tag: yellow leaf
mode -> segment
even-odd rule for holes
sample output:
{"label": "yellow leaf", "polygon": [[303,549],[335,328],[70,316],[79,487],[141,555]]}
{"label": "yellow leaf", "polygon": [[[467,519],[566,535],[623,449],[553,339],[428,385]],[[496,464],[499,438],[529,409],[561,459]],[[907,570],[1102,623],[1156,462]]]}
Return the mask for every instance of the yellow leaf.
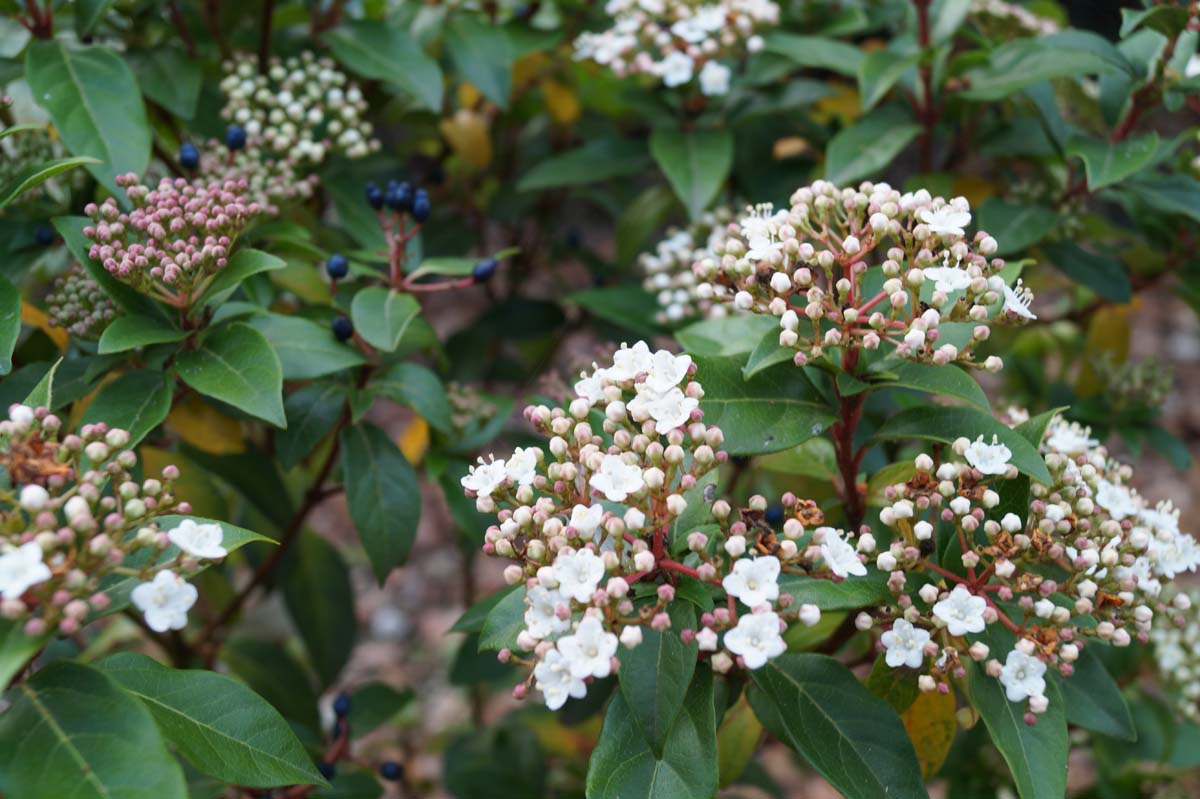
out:
{"label": "yellow leaf", "polygon": [[719,780],[719,786],[723,788],[734,782],[741,776],[757,749],[763,728],[743,693],[735,705],[726,712],[717,733]]}
{"label": "yellow leaf", "polygon": [[773,147],[773,158],[776,160],[784,160],[801,156],[811,150],[811,146],[807,140],[798,136],[789,136],[775,140]]}
{"label": "yellow leaf", "polygon": [[428,424],[421,416],[415,416],[412,421],[401,434],[398,444],[403,454],[410,464],[417,464],[421,462],[429,446],[430,440],[430,432]]}
{"label": "yellow leaf", "polygon": [[818,100],[813,106],[812,115],[813,119],[822,124],[826,124],[835,119],[839,119],[843,125],[848,125],[861,115],[861,104],[858,92],[855,87],[846,84],[832,83],[828,85],[834,90],[834,94]]}
{"label": "yellow leaf", "polygon": [[478,89],[471,83],[464,81],[458,85],[457,94],[458,106],[462,108],[467,108],[475,106],[481,100],[482,96]]}
{"label": "yellow leaf", "polygon": [[578,120],[581,112],[580,101],[572,88],[555,80],[549,78],[542,80],[541,89],[545,98],[548,112],[554,121],[561,125],[569,125]]}
{"label": "yellow leaf", "polygon": [[483,169],[489,164],[493,156],[492,144],[490,139],[489,120],[484,114],[469,108],[460,108],[451,118],[442,120],[439,126],[442,134],[455,152],[468,164],[477,169]]}
{"label": "yellow leaf", "polygon": [[51,325],[49,318],[44,312],[28,303],[21,303],[21,321],[25,324],[36,327],[46,334],[62,353],[66,352],[69,342],[68,334],[64,329]]}
{"label": "yellow leaf", "polygon": [[513,65],[512,72],[512,86],[521,87],[535,80],[547,67],[549,60],[544,53],[532,52],[516,61]]}
{"label": "yellow leaf", "polygon": [[1098,374],[1092,365],[1102,354],[1109,354],[1117,364],[1125,361],[1129,352],[1131,332],[1129,315],[1138,301],[1135,297],[1134,304],[1102,307],[1091,318],[1085,342],[1085,348],[1081,369],[1076,382],[1076,393],[1082,397],[1094,396],[1100,392],[1104,387]]}
{"label": "yellow leaf", "polygon": [[911,706],[900,716],[915,749],[923,777],[927,780],[939,772],[949,752],[957,731],[956,702],[953,692],[942,694],[936,691],[921,693]]}
{"label": "yellow leaf", "polygon": [[167,423],[185,442],[199,450],[216,455],[233,454],[243,452],[245,447],[240,423],[224,415],[195,395],[191,393],[175,405],[168,416]]}

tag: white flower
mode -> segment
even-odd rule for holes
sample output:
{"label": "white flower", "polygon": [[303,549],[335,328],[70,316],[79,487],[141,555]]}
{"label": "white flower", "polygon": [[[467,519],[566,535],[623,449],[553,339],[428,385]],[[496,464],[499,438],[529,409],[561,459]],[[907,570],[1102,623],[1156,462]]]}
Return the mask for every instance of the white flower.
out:
{"label": "white flower", "polygon": [[521,448],[517,447],[504,465],[504,471],[506,476],[518,485],[526,486],[531,484],[536,476],[536,470],[542,453],[537,447]]}
{"label": "white flower", "polygon": [[179,525],[167,533],[168,539],[182,551],[197,558],[210,559],[224,558],[229,552],[222,546],[223,530],[219,524],[213,523],[197,524],[193,519],[184,519]]}
{"label": "white flower", "polygon": [[638,341],[631,347],[624,345],[613,354],[613,366],[605,370],[605,375],[610,381],[619,383],[633,380],[639,373],[649,373],[652,367],[653,359],[648,346],[644,341]]}
{"label": "white flower", "polygon": [[1016,648],[1008,653],[1005,663],[1001,671],[1000,680],[1006,690],[1007,700],[1014,702],[1019,702],[1031,697],[1038,697],[1044,695],[1046,685],[1044,677],[1047,668],[1045,663],[1036,657],[1024,654]]}
{"label": "white flower", "polygon": [[579,536],[586,539],[593,537],[599,531],[605,509],[598,502],[590,506],[574,505],[568,525],[578,530]]}
{"label": "white flower", "polygon": [[696,635],[696,639],[699,651],[716,652],[718,645],[718,638],[716,632],[709,627],[703,627]]}
{"label": "white flower", "polygon": [[722,586],[728,594],[733,596],[749,607],[753,608],[778,598],[779,592],[777,581],[781,568],[779,560],[773,556],[763,556],[752,559],[741,558],[735,562],[732,571],[722,580]]}
{"label": "white flower", "polygon": [[910,668],[919,668],[925,659],[924,648],[931,637],[928,631],[914,626],[904,619],[897,619],[890,630],[883,633],[880,640],[886,650],[885,661],[888,666],[895,668],[903,666]]}
{"label": "white flower", "polygon": [[35,513],[42,510],[46,505],[49,500],[49,493],[42,486],[35,484],[30,484],[21,488],[19,495],[19,503],[22,509],[28,512]]}
{"label": "white flower", "polygon": [[534,673],[537,688],[542,692],[547,707],[553,711],[562,707],[570,697],[583,698],[586,694],[586,686],[582,679],[572,676],[570,665],[557,649],[550,649],[535,668]]}
{"label": "white flower", "polygon": [[673,51],[665,57],[659,65],[663,84],[668,87],[674,87],[682,85],[692,80],[694,69],[694,63],[691,57],[679,51]]}
{"label": "white flower", "polygon": [[590,405],[594,405],[604,398],[603,390],[604,386],[603,382],[607,375],[607,371],[602,369],[596,369],[592,375],[581,373],[580,380],[575,383],[574,389],[577,396],[586,399]]}
{"label": "white flower", "polygon": [[965,290],[971,284],[972,278],[966,270],[957,267],[944,266],[924,268],[922,272],[925,278],[933,280],[935,290],[948,294],[957,291]]}
{"label": "white flower", "polygon": [[29,588],[52,577],[50,570],[43,561],[43,551],[41,546],[33,540],[0,556],[0,597],[12,600],[19,599]]}
{"label": "white flower", "polygon": [[1045,444],[1048,449],[1065,455],[1076,456],[1084,453],[1088,450],[1099,445],[1099,441],[1090,437],[1091,431],[1090,427],[1083,427],[1078,424],[1059,418],[1052,425]]}
{"label": "white flower", "polygon": [[698,399],[686,396],[681,389],[675,386],[660,394],[647,387],[646,382],[638,385],[638,395],[629,404],[629,409],[637,418],[644,414],[655,420],[659,430],[664,431],[684,425],[690,420],[692,411],[699,407]]}
{"label": "white flower", "polygon": [[599,470],[590,477],[589,484],[592,488],[600,492],[608,499],[615,502],[622,502],[629,495],[642,489],[645,485],[642,471],[638,466],[627,464],[618,455],[604,454]]}
{"label": "white flower", "polygon": [[559,590],[547,588],[541,585],[536,585],[527,591],[526,596],[527,608],[524,615],[524,623],[529,634],[539,640],[569,630],[571,623],[569,615],[565,618],[559,618],[557,612],[558,606],[567,604],[567,599]]}
{"label": "white flower", "polygon": [[574,634],[564,637],[557,642],[557,646],[568,664],[573,677],[582,679],[588,677],[605,678],[611,673],[611,663],[618,646],[617,636],[605,630],[599,619],[588,615],[580,623]]}
{"label": "white flower", "polygon": [[187,622],[187,611],[195,604],[198,594],[197,589],[181,577],[170,571],[165,570],[157,573],[152,581],[139,583],[130,594],[131,602],[143,612],[147,626],[155,632],[184,629]]}
{"label": "white flower", "polygon": [[1107,511],[1112,518],[1119,521],[1138,513],[1140,508],[1135,496],[1127,487],[1101,479],[1097,486],[1095,497],[1095,503]]}
{"label": "white flower", "polygon": [[927,225],[933,233],[945,236],[965,236],[965,226],[969,225],[972,217],[969,212],[948,205],[935,210],[931,209],[922,209],[918,214],[918,218]]}
{"label": "white flower", "polygon": [[730,83],[731,71],[729,67],[716,61],[708,61],[701,70],[699,78],[701,93],[707,96],[723,95],[728,92]]}
{"label": "white flower", "polygon": [[1034,320],[1038,317],[1029,309],[1033,299],[1033,292],[1022,284],[1022,280],[1018,279],[1014,287],[1004,285],[1003,290],[1004,298],[1003,311],[1025,319]]}
{"label": "white flower", "polygon": [[474,491],[478,496],[489,497],[495,489],[502,485],[507,477],[505,469],[505,461],[496,459],[492,456],[491,462],[485,462],[481,456],[478,460],[478,465],[469,468],[469,474],[460,479],[462,487]]}
{"label": "white flower", "polygon": [[964,457],[969,464],[983,474],[988,475],[1003,475],[1007,470],[1007,465],[1012,456],[1012,452],[1006,445],[998,443],[998,436],[993,436],[991,445],[984,443],[982,434],[978,439],[967,447],[964,453]]}
{"label": "white flower", "polygon": [[725,647],[735,654],[742,657],[746,668],[755,669],[762,667],[769,660],[783,653],[787,647],[780,634],[779,625],[779,617],[773,612],[753,614],[743,614],[739,619],[736,628],[725,633],[724,640]]}
{"label": "white flower", "polygon": [[585,548],[572,552],[562,551],[556,559],[554,565],[555,576],[559,583],[559,591],[565,596],[582,603],[589,602],[605,572],[603,561],[590,550]]}
{"label": "white flower", "polygon": [[646,370],[647,374],[644,384],[652,390],[658,393],[663,393],[678,386],[686,377],[692,362],[690,355],[676,355],[666,350],[659,350],[651,356]]}
{"label": "white flower", "polygon": [[858,556],[855,548],[845,541],[837,530],[830,528],[824,528],[824,540],[820,547],[820,552],[827,565],[835,575],[844,578],[848,576],[865,576],[867,572],[865,566]]}
{"label": "white flower", "polygon": [[978,633],[984,631],[985,625],[983,615],[987,605],[985,598],[972,594],[965,586],[958,584],[947,598],[936,603],[932,610],[934,615],[946,623],[949,633],[954,636],[960,636],[969,633]]}

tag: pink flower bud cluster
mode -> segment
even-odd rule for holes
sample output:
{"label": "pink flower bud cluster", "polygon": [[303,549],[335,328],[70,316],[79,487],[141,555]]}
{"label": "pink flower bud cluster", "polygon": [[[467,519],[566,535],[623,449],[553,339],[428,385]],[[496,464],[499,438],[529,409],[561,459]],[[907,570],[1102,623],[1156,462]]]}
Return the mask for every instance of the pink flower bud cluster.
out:
{"label": "pink flower bud cluster", "polygon": [[[139,463],[127,431],[95,422],[63,436],[63,421],[43,407],[12,405],[0,427],[0,462],[12,482],[10,491],[0,491],[0,616],[19,623],[26,635],[41,636],[56,631],[71,635],[96,614],[108,610],[114,601],[113,586],[131,578],[157,582],[177,594],[194,597],[195,590],[175,573],[195,571],[201,558],[216,555],[210,530],[209,541],[201,541],[192,531],[199,528],[188,520],[169,532],[160,529],[160,520],[168,514],[190,514],[190,506],[174,495],[179,469],[168,465],[157,478],[136,478]],[[164,604],[145,600],[148,582],[133,588],[132,601],[147,611],[147,621],[157,629]]]}
{"label": "pink flower bud cluster", "polygon": [[54,326],[63,328],[70,334],[78,338],[92,340],[98,339],[108,325],[118,314],[115,304],[93,279],[75,263],[66,273],[55,279],[46,298],[49,321]]}
{"label": "pink flower bud cluster", "polygon": [[1019,281],[1011,287],[1001,275],[1005,261],[991,257],[998,249],[997,241],[981,230],[969,237],[966,232],[972,218],[966,198],[946,200],[924,190],[904,194],[883,183],[864,182],[857,188],[841,188],[822,180],[794,192],[788,208],[778,210],[768,204],[751,207],[707,257],[694,263],[699,298],[729,303],[735,308],[779,318],[779,346],[794,351],[798,366],[823,356],[828,349],[883,349],[898,357],[936,364],[956,363],[996,371],[1003,365],[997,356],[977,362],[974,349],[988,338],[991,324],[1036,318],[1029,307],[1033,295]]}
{"label": "pink flower bud cluster", "polygon": [[[928,453],[916,457],[912,478],[887,488],[880,520],[890,531],[891,543],[876,556],[876,567],[886,574],[896,603],[861,614],[863,629],[879,624],[885,631],[880,639],[888,666],[921,669],[923,688],[941,690],[964,676],[963,656],[982,662],[987,673],[999,678],[1010,701],[1027,702],[1032,715],[1047,709],[1045,672],[1051,667],[1067,678],[1085,646],[1146,644],[1155,615],[1172,613],[1162,598],[1171,578],[1200,567],[1200,545],[1178,527],[1178,513],[1166,502],[1153,507],[1128,486],[1132,470],[1111,459],[1086,428],[1057,419],[1049,427],[1040,449],[1051,483],[1031,482],[1028,505],[1017,511],[1011,497],[1025,497],[1010,448],[996,440],[955,440],[946,460],[938,464]],[[1005,628],[1017,644],[1009,653],[989,653],[984,629],[994,624]]]}
{"label": "pink flower bud cluster", "polygon": [[[582,375],[568,409],[528,406],[524,416],[548,440],[548,448],[518,448],[507,459],[482,459],[461,482],[481,512],[497,513],[497,523],[486,530],[484,552],[513,560],[504,575],[511,585],[524,585],[526,610],[515,648],[533,656],[526,660],[505,649],[500,656],[533,666],[531,679],[552,709],[586,693],[588,683],[619,668],[618,645],[635,649],[650,632],[677,635],[719,671],[758,668],[787,649],[781,634],[794,622],[816,625],[821,611],[814,605],[796,603],[783,589],[788,579],[854,579],[867,573],[862,557],[842,532],[825,526],[816,505],[785,495],[783,508],[790,516],[780,535],[764,521],[767,499],[753,496],[748,508],[736,513],[726,501],[715,501],[717,466],[726,460],[721,430],[705,424],[697,402],[703,395],[691,358],[638,344],[616,351],[611,365]],[[723,598],[703,610],[696,625],[679,614],[709,593],[709,585],[721,589]],[[873,548],[873,539],[864,535],[857,544],[863,553]]]}
{"label": "pink flower bud cluster", "polygon": [[303,175],[303,158],[295,152],[277,156],[267,154],[257,139],[251,138],[244,149],[231,152],[224,144],[214,139],[206,142],[201,150],[199,173],[207,179],[223,183],[233,181],[246,187],[240,191],[246,202],[257,204],[264,215],[277,216],[280,212],[280,207],[295,202],[302,202],[312,197],[319,183],[317,175]]}
{"label": "pink flower bud cluster", "polygon": [[227,265],[237,235],[262,208],[245,197],[246,180],[208,181],[164,178],[155,189],[141,184],[136,175],[129,174],[118,177],[134,210],[123,212],[114,198],[107,198],[100,206],[90,202],[84,211],[94,222],[83,231],[92,242],[88,254],[116,278],[145,293],[185,306],[195,299],[214,274]]}

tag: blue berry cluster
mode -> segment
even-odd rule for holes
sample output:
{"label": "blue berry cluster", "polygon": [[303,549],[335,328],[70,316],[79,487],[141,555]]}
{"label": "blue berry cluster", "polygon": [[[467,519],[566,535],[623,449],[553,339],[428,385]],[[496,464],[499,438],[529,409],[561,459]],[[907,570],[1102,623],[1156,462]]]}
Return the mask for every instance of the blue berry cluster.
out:
{"label": "blue berry cluster", "polygon": [[428,194],[425,189],[412,186],[409,182],[391,180],[381,189],[375,182],[368,182],[366,189],[366,198],[369,205],[376,210],[388,209],[397,213],[406,213],[418,224],[424,223],[430,216],[432,208]]}

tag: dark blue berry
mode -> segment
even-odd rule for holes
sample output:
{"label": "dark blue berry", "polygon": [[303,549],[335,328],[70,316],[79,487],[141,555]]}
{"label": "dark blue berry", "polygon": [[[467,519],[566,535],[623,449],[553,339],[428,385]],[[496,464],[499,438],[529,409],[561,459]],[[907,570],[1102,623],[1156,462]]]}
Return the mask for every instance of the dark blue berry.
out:
{"label": "dark blue berry", "polygon": [[42,224],[37,226],[34,232],[35,240],[40,246],[50,246],[55,240],[55,232],[50,226]]}
{"label": "dark blue berry", "polygon": [[774,526],[780,524],[783,520],[783,510],[781,505],[770,505],[765,512],[765,518],[766,522]]}
{"label": "dark blue berry", "polygon": [[382,778],[389,781],[397,781],[403,778],[404,770],[403,766],[400,763],[393,761],[386,761],[379,766],[379,773]]}
{"label": "dark blue berry", "polygon": [[374,183],[372,182],[367,184],[366,191],[366,199],[369,205],[374,209],[378,210],[383,207],[385,199],[384,192]]}
{"label": "dark blue berry", "polygon": [[199,151],[194,144],[187,142],[181,145],[178,156],[179,163],[184,169],[193,170],[199,166],[200,160],[200,155]]}
{"label": "dark blue berry", "polygon": [[[332,323],[332,330],[336,338],[340,341],[345,341],[349,339],[353,336],[354,330],[351,320],[345,316],[337,316]],[[344,715],[349,712],[350,700],[348,696],[343,693],[338,696],[334,704],[334,711],[340,716]],[[340,711],[339,708],[345,708]]]}
{"label": "dark blue berry", "polygon": [[411,214],[414,220],[419,223],[425,222],[429,217],[431,213],[431,206],[429,198],[424,189],[417,189],[414,194],[411,210]]}
{"label": "dark blue berry", "polygon": [[344,255],[335,253],[329,257],[326,263],[326,272],[331,279],[337,280],[343,278],[348,274],[349,268],[349,264],[347,259]]}
{"label": "dark blue berry", "polygon": [[334,779],[336,775],[336,767],[334,763],[326,762],[321,762],[317,764],[318,770],[322,777],[328,781]]}
{"label": "dark blue berry", "polygon": [[385,196],[385,200],[389,208],[396,211],[403,212],[407,212],[412,210],[414,199],[414,191],[411,185],[407,182],[397,183],[393,181],[389,185]]}
{"label": "dark blue berry", "polygon": [[498,262],[494,257],[479,261],[474,267],[472,274],[475,283],[484,283],[490,280],[494,275],[498,266]]}
{"label": "dark blue berry", "polygon": [[743,466],[750,462],[750,458],[747,456],[735,456],[730,456],[730,462],[734,464],[734,465]]}
{"label": "dark blue berry", "polygon": [[245,129],[238,125],[232,125],[227,129],[226,138],[226,145],[230,151],[242,150],[245,146],[247,141],[247,134]]}

